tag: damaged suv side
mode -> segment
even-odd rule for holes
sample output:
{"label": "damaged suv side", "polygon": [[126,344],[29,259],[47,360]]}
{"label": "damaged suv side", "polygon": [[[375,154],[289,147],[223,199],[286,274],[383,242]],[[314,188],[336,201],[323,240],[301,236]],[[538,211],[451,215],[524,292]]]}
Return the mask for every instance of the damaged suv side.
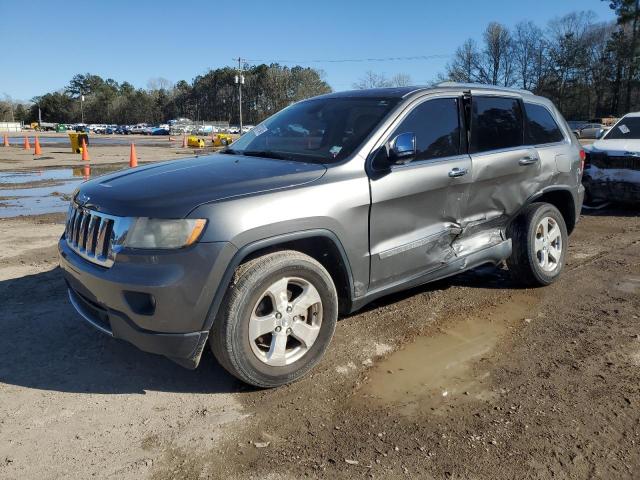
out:
{"label": "damaged suv side", "polygon": [[558,277],[564,264],[568,237],[577,220],[583,198],[581,156],[583,152],[557,109],[547,100],[525,91],[472,85],[444,84],[431,88],[409,87],[334,93],[296,103],[263,122],[219,154],[155,164],[100,177],[83,184],[72,200],[66,230],[58,245],[72,303],[85,319],[105,333],[128,341],[146,351],[162,354],[189,368],[195,368],[208,341],[218,361],[232,374],[248,383],[266,388],[298,380],[320,360],[332,337],[339,313],[351,313],[378,297],[486,264],[505,262],[516,280],[529,286],[548,285]]}

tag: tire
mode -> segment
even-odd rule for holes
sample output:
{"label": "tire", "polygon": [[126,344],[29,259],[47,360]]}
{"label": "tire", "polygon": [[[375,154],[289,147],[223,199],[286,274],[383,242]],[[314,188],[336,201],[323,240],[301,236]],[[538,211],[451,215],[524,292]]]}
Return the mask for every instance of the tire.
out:
{"label": "tire", "polygon": [[[507,232],[508,237],[512,239],[512,254],[507,260],[507,265],[513,279],[524,286],[545,286],[554,282],[560,274],[564,265],[565,257],[568,245],[568,236],[564,218],[557,208],[550,204],[544,203],[532,203],[512,222]],[[547,220],[547,235],[544,234],[543,220]],[[559,228],[556,232],[553,227]]]}
{"label": "tire", "polygon": [[[297,251],[279,251],[251,260],[238,268],[228,289],[214,322],[210,337],[210,346],[218,362],[230,373],[244,382],[258,387],[269,388],[294,382],[310,371],[320,360],[329,344],[335,330],[338,312],[337,293],[331,277],[324,267],[314,259]],[[287,291],[287,299],[277,293]],[[308,339],[305,344],[300,338]]]}

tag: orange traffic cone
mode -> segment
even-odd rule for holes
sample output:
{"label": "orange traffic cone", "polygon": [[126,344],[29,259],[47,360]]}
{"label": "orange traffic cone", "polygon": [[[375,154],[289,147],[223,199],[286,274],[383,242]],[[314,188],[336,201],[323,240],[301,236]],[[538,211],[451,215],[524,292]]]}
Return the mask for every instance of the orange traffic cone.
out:
{"label": "orange traffic cone", "polygon": [[135,147],[134,143],[132,141],[130,149],[130,155],[129,166],[132,168],[137,167],[138,165]]}
{"label": "orange traffic cone", "polygon": [[5,147],[9,147],[9,142],[8,135],[6,134],[4,134],[4,138],[3,145]]}
{"label": "orange traffic cone", "polygon": [[35,139],[34,154],[32,155],[40,155],[42,154],[41,147],[40,145],[38,136],[36,136]]}
{"label": "orange traffic cone", "polygon": [[183,148],[187,148],[188,144],[187,146],[187,140],[186,135],[183,135],[182,149]]}
{"label": "orange traffic cone", "polygon": [[30,150],[31,147],[30,146],[29,140],[27,136],[25,136],[24,140],[24,144],[23,146],[24,150]]}
{"label": "orange traffic cone", "polygon": [[81,160],[84,161],[90,161],[88,149],[85,139],[83,137],[82,142],[82,153]]}

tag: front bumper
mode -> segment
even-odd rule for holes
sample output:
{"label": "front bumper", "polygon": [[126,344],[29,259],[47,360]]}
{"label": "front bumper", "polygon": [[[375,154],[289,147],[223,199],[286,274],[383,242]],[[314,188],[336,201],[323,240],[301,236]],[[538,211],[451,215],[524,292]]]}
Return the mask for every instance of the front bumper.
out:
{"label": "front bumper", "polygon": [[[69,248],[63,237],[59,242],[60,263],[69,289],[69,297],[72,304],[83,318],[104,333],[129,342],[144,351],[163,355],[188,368],[196,368],[208,336],[208,330],[205,326],[211,304],[228,264],[237,250],[232,244],[224,242],[200,243],[183,250],[157,252],[124,251],[119,253],[116,262],[109,268],[98,266],[82,258]],[[141,305],[140,298],[153,300]]]}
{"label": "front bumper", "polygon": [[604,200],[625,203],[639,204],[640,200],[640,171],[627,171],[627,175],[621,175],[619,170],[613,170],[611,175],[606,169],[586,169],[582,182],[586,190],[590,200]]}

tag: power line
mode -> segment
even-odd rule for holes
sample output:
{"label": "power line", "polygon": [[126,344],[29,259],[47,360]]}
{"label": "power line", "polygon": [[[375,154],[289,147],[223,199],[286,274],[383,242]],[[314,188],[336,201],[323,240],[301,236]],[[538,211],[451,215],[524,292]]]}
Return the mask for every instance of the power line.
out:
{"label": "power line", "polygon": [[435,59],[443,59],[451,57],[451,54],[437,54],[433,55],[422,55],[398,57],[368,58],[327,59],[296,60],[284,59],[247,59],[246,62],[257,63],[261,62],[264,63],[300,64],[323,63],[354,63],[377,62],[402,61],[430,60]]}

